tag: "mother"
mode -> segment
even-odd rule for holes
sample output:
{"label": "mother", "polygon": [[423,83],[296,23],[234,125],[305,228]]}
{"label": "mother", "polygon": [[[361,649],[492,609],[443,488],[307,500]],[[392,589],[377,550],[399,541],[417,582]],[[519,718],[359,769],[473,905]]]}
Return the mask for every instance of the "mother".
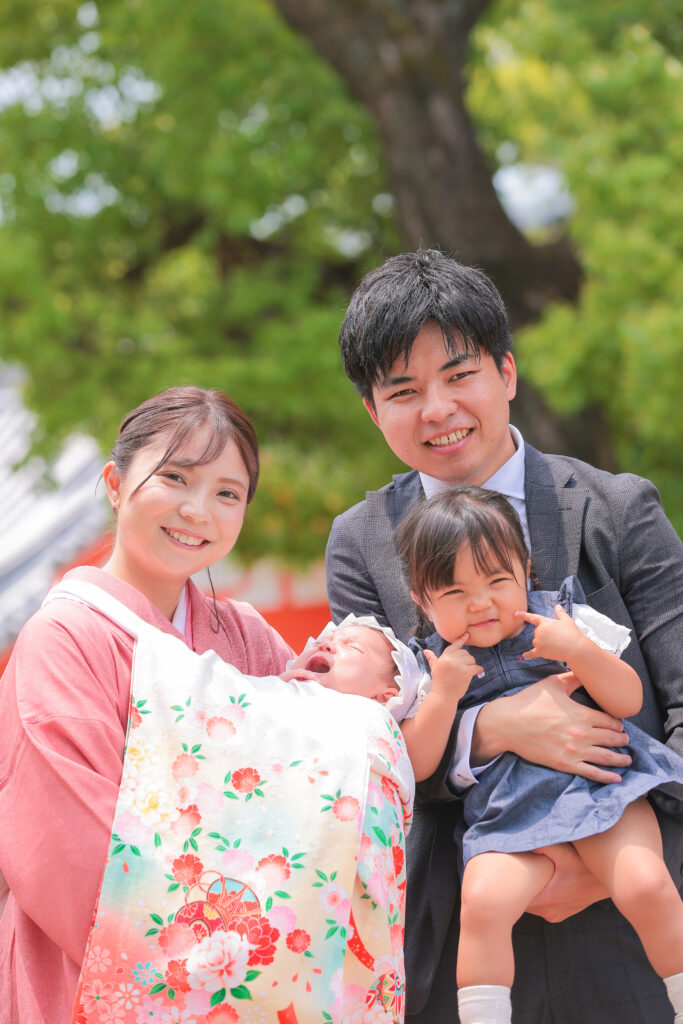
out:
{"label": "mother", "polygon": [[[82,602],[58,597],[44,606],[22,630],[4,677],[0,700],[3,741],[0,751],[0,865],[11,890],[0,924],[0,1004],[5,1024],[64,1024],[70,1017],[103,872],[130,873],[140,849],[129,839],[127,853],[115,835],[110,847],[127,734],[145,715],[144,701],[130,699],[135,641],[128,630]],[[236,541],[257,482],[259,467],[256,437],[247,416],[226,395],[196,388],[173,388],[145,402],[124,419],[117,443],[102,476],[117,519],[116,542],[105,568],[83,567],[66,575],[65,584],[93,584],[146,623],[184,644],[177,660],[211,651],[248,676],[271,676],[283,670],[292,650],[250,605],[230,601],[215,603],[201,594],[189,577],[228,553]],[[219,887],[198,876],[194,854],[202,811],[196,789],[187,788],[185,806],[174,807],[167,834],[180,834],[187,856],[166,860],[164,888],[170,896],[159,926],[169,942],[180,942],[171,977],[143,976],[148,964],[140,963],[130,979],[113,975],[111,952],[96,945],[98,931],[92,932],[87,964],[95,980],[79,987],[80,1020],[165,1019],[150,993],[163,988],[171,1000],[197,986],[202,990],[180,1020],[239,1020],[238,1012],[222,1001],[226,994],[199,972],[189,981],[182,943],[191,932],[179,926],[169,935],[171,892],[178,906],[192,897],[205,907],[202,927],[211,932],[220,900],[235,914],[229,883],[222,875]],[[234,955],[242,966],[224,977],[242,978],[259,942],[263,964],[263,934],[254,938],[252,926],[267,930],[271,945],[297,917],[285,907],[275,919],[272,896],[261,905],[251,889],[251,901]],[[401,891],[392,910],[396,926],[384,954],[399,968],[402,907],[402,815],[394,812],[393,875],[388,884]],[[227,789],[234,720],[210,709],[195,717],[208,736],[228,738],[226,744],[210,748],[223,759]],[[368,904],[368,873],[361,863],[351,904],[358,916]],[[263,858],[271,875],[292,870],[293,851]],[[306,931],[294,928],[287,937],[287,948],[298,955],[306,953]],[[353,952],[368,969],[376,959],[356,936]],[[402,1009],[395,999],[386,1012],[372,1020],[402,1020]],[[185,746],[179,760],[195,770],[198,748]],[[245,795],[248,779],[235,773],[233,800]],[[342,1014],[344,978],[338,977],[334,1016]],[[175,707],[179,719],[190,720],[191,689],[187,701]],[[390,785],[383,792],[400,811],[400,800]],[[243,985],[235,985],[236,998],[255,998]],[[334,929],[334,894],[330,889],[327,911]],[[309,722],[295,725],[304,745]],[[97,988],[98,969],[109,980]],[[159,826],[153,846],[163,847]],[[219,684],[232,681],[217,669]],[[222,706],[236,699],[226,691]],[[182,768],[172,771],[182,784]],[[264,991],[264,1008],[272,1008]]]}

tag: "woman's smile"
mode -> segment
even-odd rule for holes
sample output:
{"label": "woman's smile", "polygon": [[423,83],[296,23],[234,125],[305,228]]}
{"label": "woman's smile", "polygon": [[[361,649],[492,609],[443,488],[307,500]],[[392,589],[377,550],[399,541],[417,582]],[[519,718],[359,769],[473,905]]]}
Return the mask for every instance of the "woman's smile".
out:
{"label": "woman's smile", "polygon": [[169,538],[182,546],[195,548],[209,544],[208,540],[200,536],[167,528],[162,526],[161,529],[166,533]]}

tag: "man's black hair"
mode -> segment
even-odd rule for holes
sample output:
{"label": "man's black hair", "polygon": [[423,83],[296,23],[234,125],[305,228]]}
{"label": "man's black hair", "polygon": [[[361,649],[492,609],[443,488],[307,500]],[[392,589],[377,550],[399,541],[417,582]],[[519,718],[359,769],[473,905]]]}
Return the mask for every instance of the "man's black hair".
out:
{"label": "man's black hair", "polygon": [[401,357],[407,365],[416,336],[429,321],[440,327],[448,354],[462,351],[476,355],[484,353],[492,357],[499,371],[512,343],[506,310],[500,294],[489,277],[477,269],[465,266],[438,250],[423,249],[391,257],[364,277],[352,295],[340,332],[340,347],[345,372],[364,399],[372,401],[372,387],[387,375],[392,365]]}

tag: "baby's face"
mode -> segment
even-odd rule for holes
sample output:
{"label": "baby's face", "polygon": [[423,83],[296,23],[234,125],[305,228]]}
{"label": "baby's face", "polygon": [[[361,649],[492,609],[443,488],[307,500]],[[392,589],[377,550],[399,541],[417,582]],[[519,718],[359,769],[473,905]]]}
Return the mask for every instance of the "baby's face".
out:
{"label": "baby's face", "polygon": [[378,630],[365,626],[348,625],[337,629],[328,637],[309,646],[294,660],[292,668],[301,668],[312,674],[321,685],[339,692],[364,696],[384,703],[397,693],[397,686],[393,678],[397,670],[391,655],[391,646],[387,638]]}

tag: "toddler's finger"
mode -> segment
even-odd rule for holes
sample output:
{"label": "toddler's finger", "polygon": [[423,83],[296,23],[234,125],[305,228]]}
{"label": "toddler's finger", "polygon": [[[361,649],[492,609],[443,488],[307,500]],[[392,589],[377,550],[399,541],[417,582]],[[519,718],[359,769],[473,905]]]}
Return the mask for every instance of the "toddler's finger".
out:
{"label": "toddler's finger", "polygon": [[556,618],[560,620],[567,619],[571,619],[571,617],[561,605],[557,604],[555,607],[555,612]]}
{"label": "toddler's finger", "polygon": [[436,654],[432,651],[428,649],[424,649],[423,653],[426,660],[431,671],[438,661]]}
{"label": "toddler's finger", "polygon": [[469,637],[469,633],[465,632],[448,646],[451,649],[459,649],[463,647]]}
{"label": "toddler's finger", "polygon": [[528,611],[516,610],[514,616],[534,625],[537,625],[542,622],[545,617]]}

